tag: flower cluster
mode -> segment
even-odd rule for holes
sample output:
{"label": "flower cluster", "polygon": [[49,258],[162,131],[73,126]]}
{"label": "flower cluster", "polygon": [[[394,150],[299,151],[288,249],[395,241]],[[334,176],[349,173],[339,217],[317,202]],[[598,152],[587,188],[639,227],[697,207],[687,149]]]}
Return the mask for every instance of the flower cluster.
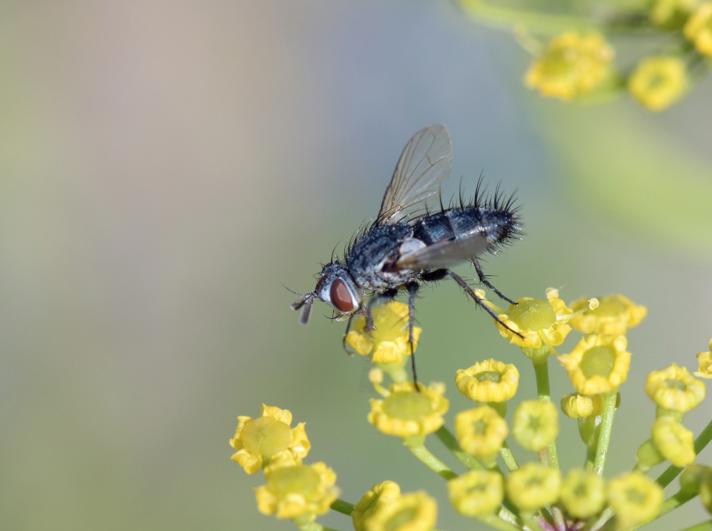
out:
{"label": "flower cluster", "polygon": [[[712,420],[697,437],[684,424],[684,415],[704,401],[706,389],[702,378],[712,378],[711,349],[697,355],[698,370],[693,373],[683,365],[673,364],[648,374],[644,390],[656,406],[651,429],[637,451],[634,470],[606,478],[604,471],[617,409],[621,406],[621,386],[626,382],[634,358],[629,349],[628,331],[641,323],[648,310],[620,294],[564,302],[557,290],[549,289],[544,299],[525,297],[504,309],[477,293],[498,317],[495,323],[500,334],[523,353],[533,367],[537,396],[525,397],[512,407],[507,407],[519,394],[520,371],[514,364],[491,358],[475,359],[470,366],[455,371],[454,386],[472,405],[454,413],[452,432],[445,419],[450,406],[443,383],[408,382],[404,366],[411,353],[403,305],[392,301],[373,308],[375,328],[367,331],[365,323],[355,319],[347,336],[348,346],[374,363],[369,377],[378,396],[371,400],[367,421],[382,434],[399,439],[414,458],[446,481],[446,493],[455,512],[496,529],[560,530],[601,529],[629,530],[647,524],[695,497],[712,513],[712,467],[697,462],[704,446],[712,440]],[[398,483],[389,479],[375,484],[354,504],[338,499],[334,472],[322,463],[304,464],[310,445],[303,423],[292,427],[291,412],[264,405],[261,418],[239,417],[237,429],[229,444],[236,450],[233,457],[249,474],[264,470],[266,483],[256,489],[258,509],[265,514],[291,519],[302,531],[325,531],[315,519],[330,509],[350,516],[355,531],[433,531],[437,524],[438,506],[433,496],[422,490],[402,492]],[[556,442],[569,417],[574,420],[584,448],[585,459],[580,467],[561,470]],[[549,387],[549,360],[556,359],[571,383],[571,392],[554,403]],[[429,448],[433,436],[461,463],[460,470],[451,467]],[[679,491],[666,500],[664,489],[680,474]],[[658,478],[648,476],[653,466],[666,462],[670,465]],[[575,334],[569,350],[563,354],[556,350]],[[526,458],[517,459],[513,446]]]}
{"label": "flower cluster", "polygon": [[[658,111],[666,109],[682,98],[688,91],[692,82],[707,70],[712,53],[712,1],[684,0],[653,0],[624,7],[586,14],[557,13],[550,11],[537,12],[532,10],[520,11],[516,6],[488,9],[481,0],[459,0],[464,11],[477,21],[511,25],[524,49],[535,57],[524,75],[525,85],[545,96],[567,101],[577,100],[604,101],[615,95],[627,93],[649,110]],[[614,46],[603,37],[607,33],[622,37],[642,32],[665,39],[670,39],[671,43],[654,54],[633,59],[631,63],[616,65]],[[564,20],[569,21],[571,29],[561,31]],[[626,51],[621,56],[627,59],[634,54]],[[549,38],[541,43],[538,39],[541,35]],[[629,42],[622,38],[621,47]]]}

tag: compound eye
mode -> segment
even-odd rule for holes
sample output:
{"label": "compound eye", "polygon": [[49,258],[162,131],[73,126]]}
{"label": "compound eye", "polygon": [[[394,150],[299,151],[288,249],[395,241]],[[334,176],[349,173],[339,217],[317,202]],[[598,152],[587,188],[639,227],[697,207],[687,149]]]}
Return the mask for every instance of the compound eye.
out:
{"label": "compound eye", "polygon": [[352,312],[354,309],[354,302],[349,289],[343,280],[336,278],[332,283],[330,289],[330,301],[339,311],[346,313]]}

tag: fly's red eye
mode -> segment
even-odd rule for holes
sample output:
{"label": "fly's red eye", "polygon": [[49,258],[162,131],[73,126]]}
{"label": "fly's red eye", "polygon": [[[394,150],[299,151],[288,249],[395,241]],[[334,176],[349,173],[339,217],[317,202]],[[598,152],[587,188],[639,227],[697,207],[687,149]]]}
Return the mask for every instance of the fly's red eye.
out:
{"label": "fly's red eye", "polygon": [[350,312],[354,310],[354,303],[350,291],[344,282],[341,279],[337,278],[332,282],[330,289],[330,299],[332,304],[339,310],[346,313]]}

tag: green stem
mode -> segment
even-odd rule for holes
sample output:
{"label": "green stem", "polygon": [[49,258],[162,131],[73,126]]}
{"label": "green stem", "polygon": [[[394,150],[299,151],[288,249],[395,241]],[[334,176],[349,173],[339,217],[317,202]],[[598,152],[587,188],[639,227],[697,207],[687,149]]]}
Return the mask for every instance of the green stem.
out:
{"label": "green stem", "polygon": [[354,508],[353,504],[347,501],[341,499],[337,499],[330,505],[331,509],[347,516],[351,515]]}
{"label": "green stem", "polygon": [[511,450],[506,440],[504,444],[500,450],[500,454],[508,470],[511,472],[518,469],[519,467],[518,463]]}
{"label": "green stem", "polygon": [[697,495],[694,493],[680,491],[664,501],[658,513],[654,519],[644,523],[649,523],[660,518],[671,511],[686,503]]}
{"label": "green stem", "polygon": [[490,527],[502,531],[517,531],[521,529],[520,527],[493,515],[488,515],[486,516],[478,517],[478,519]]}
{"label": "green stem", "polygon": [[[548,366],[548,361],[549,355],[533,357],[532,360],[536,378],[537,392],[540,400],[547,400],[551,401],[551,397]],[[557,469],[559,468],[557,447],[555,440],[547,446],[547,457],[548,465]]]}
{"label": "green stem", "polygon": [[446,448],[452,452],[455,457],[469,469],[477,470],[481,470],[484,468],[476,458],[465,452],[460,448],[459,444],[453,434],[444,426],[443,426],[435,432],[436,436]]}
{"label": "green stem", "polygon": [[445,479],[449,480],[457,477],[457,474],[452,471],[449,467],[433,454],[421,443],[413,445],[406,443],[406,445],[414,456],[417,458],[429,468]]}
{"label": "green stem", "polygon": [[616,406],[617,394],[615,390],[604,395],[603,413],[599,429],[599,433],[594,462],[594,470],[598,475],[602,475],[610,442],[612,429]]}
{"label": "green stem", "polygon": [[683,531],[712,531],[712,520],[707,520],[709,521],[702,522],[692,526],[684,529]]}
{"label": "green stem", "polygon": [[[694,445],[695,453],[699,455],[702,451],[712,439],[712,421],[711,419],[695,440]],[[657,482],[660,486],[665,487],[671,483],[681,472],[682,468],[671,465],[656,479]]]}

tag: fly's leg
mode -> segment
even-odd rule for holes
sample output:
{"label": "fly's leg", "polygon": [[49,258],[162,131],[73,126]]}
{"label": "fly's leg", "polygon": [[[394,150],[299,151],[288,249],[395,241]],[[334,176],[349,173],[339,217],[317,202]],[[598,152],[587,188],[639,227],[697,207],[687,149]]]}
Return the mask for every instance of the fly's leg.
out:
{"label": "fly's leg", "polygon": [[349,332],[351,328],[352,322],[354,318],[359,312],[354,312],[349,316],[344,334],[342,338],[342,347],[349,357],[354,353],[347,347],[346,340]]}
{"label": "fly's leg", "polygon": [[522,338],[522,334],[514,330],[501,320],[493,310],[485,304],[483,299],[479,296],[477,294],[461,276],[450,270],[448,270],[448,274],[465,292],[472,299],[491,316],[494,320],[505,328],[519,337]]}
{"label": "fly's leg", "polygon": [[390,289],[382,293],[374,295],[368,302],[365,309],[366,322],[365,331],[372,331],[375,327],[373,319],[372,311],[373,307],[383,302],[389,301],[394,298],[397,294],[397,289]]}
{"label": "fly's leg", "polygon": [[411,282],[407,284],[408,298],[408,339],[411,356],[411,366],[413,383],[416,391],[420,392],[417,374],[414,350],[414,339],[413,335],[414,325],[414,321],[415,301],[419,286],[416,282]]}
{"label": "fly's leg", "polygon": [[489,280],[486,274],[483,272],[479,263],[477,260],[471,260],[476,270],[480,283],[489,288],[493,290],[496,295],[513,305],[518,303],[505,295],[492,284]]}

